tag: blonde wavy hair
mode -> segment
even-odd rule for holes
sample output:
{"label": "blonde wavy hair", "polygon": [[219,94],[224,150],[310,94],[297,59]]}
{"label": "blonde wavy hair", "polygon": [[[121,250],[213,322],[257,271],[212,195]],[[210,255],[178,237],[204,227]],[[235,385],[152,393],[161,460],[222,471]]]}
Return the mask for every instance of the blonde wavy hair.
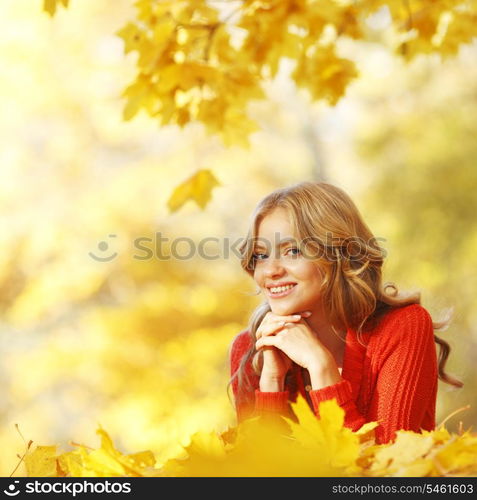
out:
{"label": "blonde wavy hair", "polygon": [[[393,308],[420,303],[420,292],[401,294],[393,283],[382,284],[382,269],[385,253],[362,218],[355,204],[343,190],[331,184],[323,182],[303,182],[276,190],[264,198],[255,209],[247,236],[240,248],[242,268],[253,278],[255,265],[254,250],[261,221],[276,208],[286,209],[295,230],[298,242],[306,242],[306,253],[312,251],[324,275],[321,290],[323,301],[327,306],[328,317],[333,327],[343,331],[350,328],[356,331],[361,343],[362,333],[375,327],[383,314]],[[238,369],[230,380],[229,385],[238,377],[239,385],[244,384],[250,389],[251,385],[246,375],[245,366],[250,361],[257,376],[261,370],[261,357],[255,349],[255,334],[265,315],[271,310],[266,300],[256,308],[251,315],[248,326],[252,342],[250,348],[241,361]],[[439,380],[457,387],[462,387],[464,383],[445,373],[444,369],[451,349],[448,343],[434,335],[434,340],[440,347],[438,363]],[[451,310],[443,320],[432,322],[434,330],[444,330],[451,321]]]}

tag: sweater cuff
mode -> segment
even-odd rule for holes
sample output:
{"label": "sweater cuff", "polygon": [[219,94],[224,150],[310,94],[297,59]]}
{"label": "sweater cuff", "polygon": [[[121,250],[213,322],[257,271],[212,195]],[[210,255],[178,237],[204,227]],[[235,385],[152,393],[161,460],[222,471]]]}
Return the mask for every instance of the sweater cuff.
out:
{"label": "sweater cuff", "polygon": [[344,379],[343,380],[335,384],[316,390],[311,390],[309,393],[315,412],[318,415],[319,404],[323,401],[329,400],[335,398],[339,406],[342,406],[352,399],[352,388],[351,384],[348,380]]}
{"label": "sweater cuff", "polygon": [[287,413],[288,409],[288,403],[289,391],[271,392],[263,392],[256,388],[255,393],[255,410],[257,414],[270,413],[279,413],[283,414]]}

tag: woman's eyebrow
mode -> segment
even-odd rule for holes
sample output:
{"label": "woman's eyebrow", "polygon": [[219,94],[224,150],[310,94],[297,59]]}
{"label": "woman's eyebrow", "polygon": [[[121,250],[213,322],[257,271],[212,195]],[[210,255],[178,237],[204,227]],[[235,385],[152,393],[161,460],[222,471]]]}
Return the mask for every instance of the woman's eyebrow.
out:
{"label": "woman's eyebrow", "polygon": [[[288,237],[281,240],[278,246],[281,248],[287,245],[288,244],[292,243],[296,244],[297,243],[296,238]],[[268,250],[268,247],[266,247],[262,244],[260,243],[256,243],[254,246],[255,249],[261,249]]]}

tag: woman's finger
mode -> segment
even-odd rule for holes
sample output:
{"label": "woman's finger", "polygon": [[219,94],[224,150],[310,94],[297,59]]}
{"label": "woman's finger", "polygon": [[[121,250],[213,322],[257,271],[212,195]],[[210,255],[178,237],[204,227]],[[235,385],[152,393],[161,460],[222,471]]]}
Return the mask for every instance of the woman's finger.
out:
{"label": "woman's finger", "polygon": [[279,347],[280,339],[280,337],[274,336],[268,336],[264,337],[260,337],[255,344],[256,349],[258,350],[267,346]]}
{"label": "woman's finger", "polygon": [[263,320],[256,333],[256,338],[258,339],[265,336],[272,335],[284,327],[287,322],[297,322],[301,320],[301,315],[292,315],[284,316],[274,315],[270,315]]}

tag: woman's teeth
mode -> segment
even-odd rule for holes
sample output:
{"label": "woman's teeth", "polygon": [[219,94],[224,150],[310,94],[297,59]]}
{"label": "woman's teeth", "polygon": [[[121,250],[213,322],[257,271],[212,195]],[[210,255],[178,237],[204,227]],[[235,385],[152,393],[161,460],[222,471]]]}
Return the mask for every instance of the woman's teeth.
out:
{"label": "woman's teeth", "polygon": [[288,285],[284,286],[276,287],[271,287],[270,290],[273,293],[280,293],[284,291],[288,290],[294,287],[296,285]]}

